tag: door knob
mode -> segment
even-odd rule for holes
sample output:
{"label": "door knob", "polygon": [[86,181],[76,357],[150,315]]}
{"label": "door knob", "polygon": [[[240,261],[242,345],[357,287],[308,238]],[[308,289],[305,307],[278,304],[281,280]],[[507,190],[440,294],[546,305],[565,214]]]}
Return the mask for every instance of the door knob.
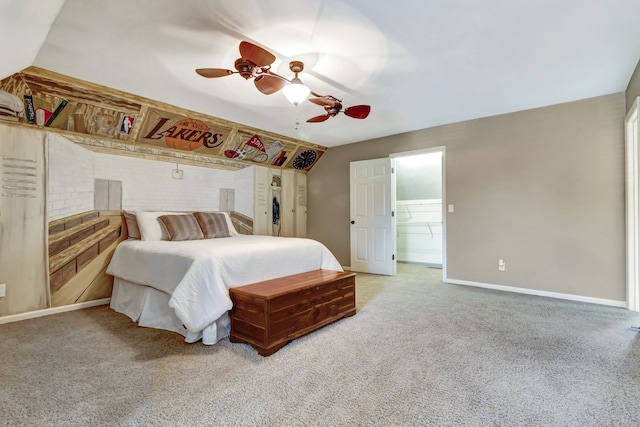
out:
{"label": "door knob", "polygon": [[353,220],[349,223],[354,224],[355,224],[355,221]]}

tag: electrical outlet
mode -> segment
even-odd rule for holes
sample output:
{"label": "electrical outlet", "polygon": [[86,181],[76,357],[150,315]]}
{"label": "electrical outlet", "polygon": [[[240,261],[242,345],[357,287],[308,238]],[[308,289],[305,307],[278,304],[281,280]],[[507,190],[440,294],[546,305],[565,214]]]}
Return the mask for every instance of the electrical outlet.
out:
{"label": "electrical outlet", "polygon": [[504,260],[503,259],[499,259],[498,264],[498,270],[501,271],[505,271],[506,269],[506,264]]}
{"label": "electrical outlet", "polygon": [[6,288],[6,284],[2,283],[4,284],[0,284],[0,297],[5,297]]}

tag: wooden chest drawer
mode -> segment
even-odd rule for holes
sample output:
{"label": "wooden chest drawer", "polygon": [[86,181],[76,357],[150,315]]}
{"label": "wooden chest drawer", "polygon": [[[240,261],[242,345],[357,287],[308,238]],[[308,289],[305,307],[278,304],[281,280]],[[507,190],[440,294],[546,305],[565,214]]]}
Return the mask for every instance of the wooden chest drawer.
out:
{"label": "wooden chest drawer", "polygon": [[230,341],[235,342],[246,342],[255,347],[262,356],[269,356],[290,341],[339,319],[355,314],[355,273],[321,270],[317,270],[230,289],[230,294],[233,304],[231,315],[231,328]]}

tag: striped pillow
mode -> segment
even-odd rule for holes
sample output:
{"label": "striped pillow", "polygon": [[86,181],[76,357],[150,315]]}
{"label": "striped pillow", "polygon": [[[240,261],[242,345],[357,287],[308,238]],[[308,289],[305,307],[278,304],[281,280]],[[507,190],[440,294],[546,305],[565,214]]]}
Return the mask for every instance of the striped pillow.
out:
{"label": "striped pillow", "polygon": [[175,241],[190,240],[196,240],[203,239],[203,233],[194,216],[190,214],[183,215],[162,215],[157,218],[163,224],[169,236],[169,240]]}
{"label": "striped pillow", "polygon": [[203,212],[194,212],[193,214],[202,230],[205,239],[228,237],[231,237],[227,223],[226,217],[223,213]]}
{"label": "striped pillow", "polygon": [[138,225],[135,212],[123,210],[123,214],[125,219],[125,221],[127,228],[128,237],[132,239],[136,239],[141,240],[141,234]]}

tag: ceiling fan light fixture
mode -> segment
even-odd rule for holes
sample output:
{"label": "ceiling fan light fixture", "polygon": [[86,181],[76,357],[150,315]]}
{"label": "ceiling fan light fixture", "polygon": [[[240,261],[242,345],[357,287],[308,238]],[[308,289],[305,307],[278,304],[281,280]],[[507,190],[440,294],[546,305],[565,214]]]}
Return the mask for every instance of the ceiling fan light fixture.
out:
{"label": "ceiling fan light fixture", "polygon": [[310,89],[304,85],[298,77],[298,73],[304,69],[304,64],[300,61],[291,61],[289,65],[290,70],[295,74],[294,78],[290,82],[290,83],[282,88],[282,92],[287,99],[296,107],[307,99],[310,93]]}
{"label": "ceiling fan light fixture", "polygon": [[306,100],[310,93],[310,89],[302,83],[302,82],[298,77],[294,77],[289,84],[282,88],[282,92],[288,101],[297,106]]}

